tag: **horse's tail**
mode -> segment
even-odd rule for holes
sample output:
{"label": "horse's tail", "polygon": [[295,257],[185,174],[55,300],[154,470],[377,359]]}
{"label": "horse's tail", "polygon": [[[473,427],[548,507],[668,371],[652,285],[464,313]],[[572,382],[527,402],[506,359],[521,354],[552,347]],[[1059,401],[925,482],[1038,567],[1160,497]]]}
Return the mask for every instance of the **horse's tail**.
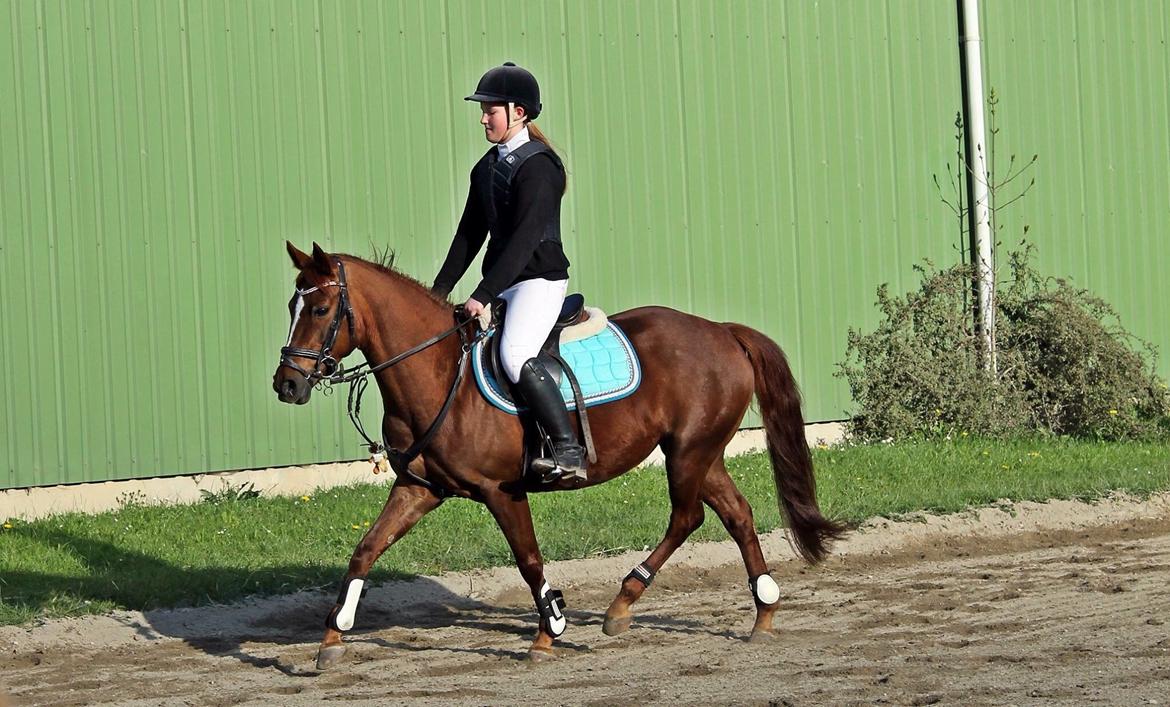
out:
{"label": "horse's tail", "polygon": [[817,503],[811,455],[805,438],[800,392],[785,355],[778,345],[764,334],[743,325],[728,322],[727,328],[747,354],[754,370],[755,390],[758,399],[781,512],[786,519],[795,541],[795,548],[804,559],[811,563],[819,562],[828,554],[830,541],[842,537],[846,529],[844,525],[823,516]]}

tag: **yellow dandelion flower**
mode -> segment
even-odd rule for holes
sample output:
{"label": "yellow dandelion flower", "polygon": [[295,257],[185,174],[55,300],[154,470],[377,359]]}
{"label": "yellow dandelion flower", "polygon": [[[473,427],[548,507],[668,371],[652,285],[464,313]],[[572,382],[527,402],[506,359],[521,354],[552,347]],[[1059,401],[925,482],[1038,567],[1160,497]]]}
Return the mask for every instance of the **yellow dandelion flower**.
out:
{"label": "yellow dandelion flower", "polygon": [[1006,470],[1010,470],[1010,466],[1006,464],[1002,464],[1004,465],[1001,465],[1002,469]]}
{"label": "yellow dandelion flower", "polygon": [[962,437],[966,437],[969,436],[968,432],[964,431],[960,433]]}
{"label": "yellow dandelion flower", "polygon": [[355,529],[356,530],[361,528],[361,526],[357,524],[352,524],[351,527],[351,529]]}
{"label": "yellow dandelion flower", "polygon": [[370,522],[368,521],[364,521],[363,524],[363,526],[368,527],[370,526]]}
{"label": "yellow dandelion flower", "polygon": [[8,529],[12,529],[14,525],[10,522],[5,522],[2,527],[7,530]]}
{"label": "yellow dandelion flower", "polygon": [[941,416],[942,410],[937,408],[933,410],[933,411],[936,416]]}
{"label": "yellow dandelion flower", "polygon": [[1114,409],[1110,409],[1108,412],[1109,415],[1114,416],[1118,415],[1118,410]]}
{"label": "yellow dandelion flower", "polygon": [[302,495],[299,499],[303,502],[309,502],[311,499],[311,497],[307,495]]}

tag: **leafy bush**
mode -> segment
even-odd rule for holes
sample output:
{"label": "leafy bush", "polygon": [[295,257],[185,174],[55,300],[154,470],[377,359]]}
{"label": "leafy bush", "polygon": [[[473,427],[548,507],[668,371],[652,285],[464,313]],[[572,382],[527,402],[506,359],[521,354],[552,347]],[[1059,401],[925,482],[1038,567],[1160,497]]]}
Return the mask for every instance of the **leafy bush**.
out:
{"label": "leafy bush", "polygon": [[858,411],[849,423],[852,434],[863,440],[902,438],[919,434],[971,433],[987,436],[1015,436],[1033,433],[1104,439],[1133,439],[1170,435],[1170,397],[1165,383],[1155,374],[1156,348],[1125,331],[1110,304],[1062,279],[1041,276],[1031,265],[1032,246],[1009,254],[1010,278],[998,288],[996,305],[997,365],[994,372],[983,366],[983,342],[974,327],[971,265],[959,265],[940,271],[929,263],[915,268],[923,275],[920,288],[901,297],[891,296],[885,284],[877,290],[877,304],[884,318],[872,334],[850,329],[845,362],[840,363],[837,375],[847,378]]}

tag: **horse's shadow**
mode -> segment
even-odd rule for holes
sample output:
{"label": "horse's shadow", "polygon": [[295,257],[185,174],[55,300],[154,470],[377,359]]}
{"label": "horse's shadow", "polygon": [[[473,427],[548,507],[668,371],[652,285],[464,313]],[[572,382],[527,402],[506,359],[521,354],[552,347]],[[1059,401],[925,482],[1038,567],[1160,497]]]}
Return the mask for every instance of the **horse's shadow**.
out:
{"label": "horse's shadow", "polygon": [[[323,588],[340,580],[335,569],[298,565],[275,566],[258,569],[235,567],[184,567],[90,537],[40,527],[34,537],[39,541],[68,549],[89,572],[79,576],[23,571],[5,572],[0,581],[6,605],[40,614],[63,595],[82,601],[109,601],[140,613],[117,613],[113,616],[146,640],[175,638],[208,655],[233,658],[256,667],[276,669],[291,675],[317,674],[290,661],[251,653],[258,644],[278,647],[317,643],[323,634],[324,620],[336,601],[336,589]],[[375,571],[359,607],[356,628],[346,636],[351,645],[366,644],[405,652],[446,651],[517,660],[526,656],[527,642],[535,633],[537,619],[534,607],[489,603],[452,588],[451,582],[387,571]],[[637,625],[671,633],[729,635],[695,621],[654,614],[638,614]],[[456,628],[497,634],[502,638],[496,646],[459,646],[425,639],[428,630]],[[600,630],[605,611],[570,607],[566,612],[571,625],[580,631],[574,640],[587,641],[585,630]],[[292,589],[298,586],[319,588],[265,597],[246,596],[246,587],[257,585],[271,587],[270,578],[281,578]],[[183,597],[200,596],[196,606],[169,608],[158,606],[181,585]],[[586,643],[559,639],[558,650],[585,653],[592,650]],[[517,572],[516,588],[524,586]]]}

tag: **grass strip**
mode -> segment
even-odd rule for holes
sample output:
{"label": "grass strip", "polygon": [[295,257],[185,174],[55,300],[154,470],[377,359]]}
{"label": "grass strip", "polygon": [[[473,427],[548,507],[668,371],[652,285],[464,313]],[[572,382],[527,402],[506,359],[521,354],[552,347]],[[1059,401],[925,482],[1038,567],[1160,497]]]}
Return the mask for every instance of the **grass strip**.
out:
{"label": "grass strip", "polygon": [[[363,484],[299,497],[252,498],[246,493],[226,492],[199,504],[176,506],[127,505],[118,511],[94,515],[64,514],[33,522],[5,521],[0,529],[0,625],[126,608],[145,610],[231,601],[249,595],[274,595],[310,588],[336,586],[345,571],[351,551],[386,501],[387,485]],[[814,449],[820,503],[826,514],[852,522],[919,511],[946,513],[990,504],[999,500],[1094,499],[1119,489],[1138,496],[1170,489],[1170,445],[1155,443],[1103,443],[1061,440],[992,441],[960,439]],[[542,551],[547,560],[577,558],[653,548],[665,531],[670,508],[663,467],[646,467],[604,485],[576,492],[532,495],[531,504]],[[380,559],[370,577],[375,582],[401,576],[513,564],[508,546],[483,505],[452,499],[431,514]],[[728,460],[729,472],[753,506],[758,530],[767,532],[780,524],[770,466],[766,455],[758,452]],[[711,512],[691,541],[727,538],[727,534]]]}

